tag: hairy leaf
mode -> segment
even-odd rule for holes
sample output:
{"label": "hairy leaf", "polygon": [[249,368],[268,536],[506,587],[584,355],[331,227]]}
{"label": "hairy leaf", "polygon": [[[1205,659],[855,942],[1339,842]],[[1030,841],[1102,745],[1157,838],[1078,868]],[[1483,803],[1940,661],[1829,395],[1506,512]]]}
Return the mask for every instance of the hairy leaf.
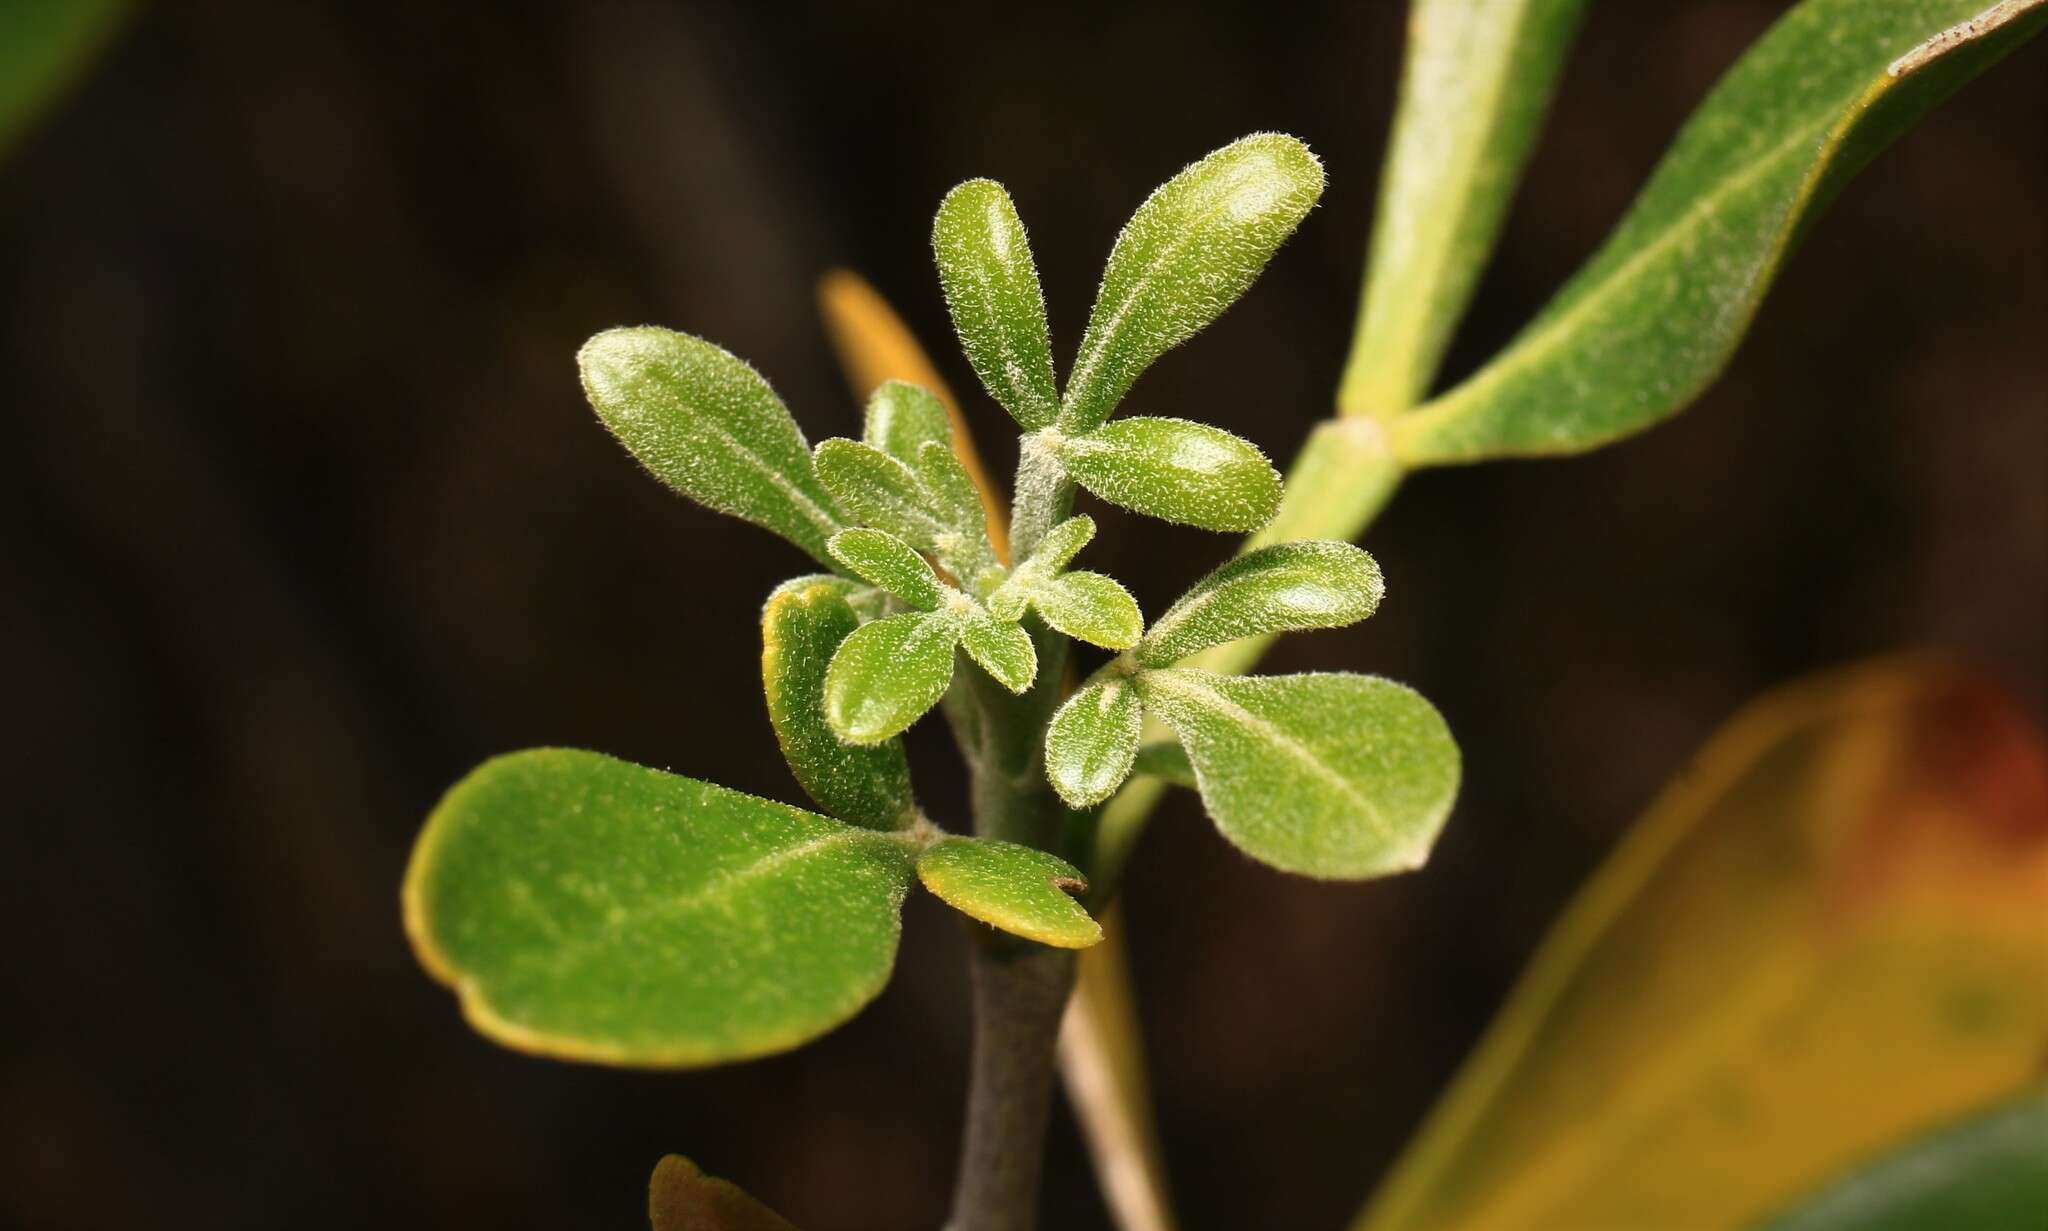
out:
{"label": "hairy leaf", "polygon": [[950,452],[951,432],[948,412],[943,402],[933,393],[917,385],[901,380],[889,380],[876,387],[866,406],[863,434],[864,443],[896,459],[907,467],[916,468],[922,447],[928,443],[936,443]]}
{"label": "hairy leaf", "polygon": [[1246,290],[1320,196],[1325,179],[1319,161],[1300,140],[1276,133],[1259,133],[1239,139],[1184,169],[1154,192],[1138,209],[1115,241],[1063,401],[1058,423],[1065,433],[1085,432],[1105,422],[1142,372],[1159,356],[1209,324]]}
{"label": "hairy leaf", "polygon": [[1140,745],[1132,768],[1133,773],[1157,778],[1169,784],[1196,790],[1198,785],[1192,767],[1185,750],[1177,740],[1164,739]]}
{"label": "hairy leaf", "polygon": [[493,759],[459,782],[432,813],[413,852],[402,893],[407,931],[423,967],[457,992],[470,1023],[496,1042],[540,1055],[628,1066],[687,1067],[744,1059],[794,1047],[840,1024],[877,995],[890,974],[900,930],[899,908],[913,870],[910,848],[902,838],[842,824],[812,813],[588,752],[542,748]]}
{"label": "hairy leaf", "polygon": [[796,1231],[794,1225],[729,1181],[706,1175],[690,1159],[672,1154],[661,1159],[655,1167],[649,1183],[649,1215],[651,1231]]}
{"label": "hairy leaf", "polygon": [[1395,450],[1412,465],[1463,462],[1498,456],[1580,452],[1649,426],[1687,405],[1724,368],[1790,250],[1850,177],[1930,108],[2048,23],[2048,6],[2037,0],[1884,0],[1805,0],[1776,24],[1721,81],[1688,123],[1608,242],[1512,344],[1464,383],[1396,425]]}
{"label": "hairy leaf", "polygon": [[901,733],[938,702],[951,680],[960,622],[947,610],[934,613],[915,613],[890,617],[865,624],[845,639],[829,665],[825,682],[825,713],[829,727],[842,741],[858,745],[874,745]]}
{"label": "hairy leaf", "polygon": [[945,587],[922,556],[896,536],[880,530],[858,528],[840,532],[828,541],[828,550],[833,558],[854,574],[922,611],[935,611],[944,601]]}
{"label": "hairy leaf", "polygon": [[1067,806],[1077,810],[1089,808],[1106,800],[1130,775],[1142,728],[1142,708],[1136,689],[1125,678],[1098,679],[1075,692],[1055,713],[1046,731],[1044,755],[1048,779]]}
{"label": "hairy leaf", "polygon": [[847,597],[856,585],[842,578],[822,574],[787,582],[773,593],[764,608],[762,670],[767,707],[781,750],[799,784],[829,815],[870,828],[888,830],[908,828],[916,815],[906,754],[899,740],[866,747],[845,745],[829,730],[824,717],[824,680],[830,662],[839,645],[861,625]]}
{"label": "hairy leaf", "polygon": [[1002,930],[1052,947],[1084,949],[1102,940],[1101,928],[1072,895],[1085,891],[1087,885],[1076,868],[1047,852],[1009,842],[950,836],[927,847],[917,858],[916,872],[928,890],[967,915]]}
{"label": "hairy leaf", "polygon": [[841,437],[822,441],[815,450],[816,470],[825,487],[841,505],[864,525],[883,530],[924,551],[933,550],[942,529],[932,511],[932,496],[912,471],[897,459],[867,444]]}
{"label": "hairy leaf", "polygon": [[932,510],[942,528],[936,541],[936,554],[970,590],[978,594],[999,584],[1000,565],[989,538],[980,493],[967,470],[950,447],[929,441],[920,450],[915,470],[932,498]]}
{"label": "hairy leaf", "polygon": [[802,433],[765,380],[749,365],[707,341],[659,327],[611,329],[590,339],[577,354],[585,396],[604,424],[651,473],[679,492],[712,509],[748,520],[787,539],[830,567],[824,541],[848,523],[819,480]]}
{"label": "hairy leaf", "polygon": [[1036,675],[1037,657],[1031,638],[1018,624],[980,612],[974,612],[961,619],[960,634],[961,645],[978,664],[1007,689],[1020,694],[1030,687]]}
{"label": "hairy leaf", "polygon": [[1096,526],[1091,517],[1079,515],[1063,520],[1047,531],[1029,557],[1017,566],[990,597],[988,604],[991,611],[1006,619],[1021,619],[1034,591],[1060,573],[1096,533]]}
{"label": "hairy leaf", "polygon": [[1058,399],[1042,291],[1027,236],[1010,197],[1000,184],[984,178],[957,185],[942,201],[934,223],[932,242],[947,306],[969,362],[989,393],[1027,431],[1049,426],[1058,414]]}
{"label": "hairy leaf", "polygon": [[1371,616],[1385,591],[1381,572],[1372,557],[1353,544],[1331,541],[1307,541],[1273,545],[1238,556],[1200,580],[1147,630],[1133,655],[1143,667],[1163,667],[1206,649],[1245,637],[1286,631],[1345,626]]}
{"label": "hairy leaf", "polygon": [[1365,879],[1414,869],[1423,865],[1456,797],[1460,770],[1458,749],[1438,712],[1412,690],[1383,679],[1337,673],[1239,679],[1181,667],[1141,672],[1133,678],[1146,710],[1171,727],[1187,751],[1206,809],[1226,839],[1254,858],[1285,871],[1326,879]]}
{"label": "hairy leaf", "polygon": [[1106,649],[1123,650],[1136,644],[1143,630],[1143,616],[1135,600],[1122,585],[1106,575],[1085,571],[1065,573],[1031,590],[1031,603],[1050,627],[1071,637]]}
{"label": "hairy leaf", "polygon": [[1220,428],[1180,419],[1135,417],[1108,424],[1086,434],[1062,438],[1057,453],[1068,474],[1095,495],[1111,503],[1155,518],[1211,530],[1249,532],[1263,525],[1278,508],[1282,492],[1280,476],[1256,446]]}

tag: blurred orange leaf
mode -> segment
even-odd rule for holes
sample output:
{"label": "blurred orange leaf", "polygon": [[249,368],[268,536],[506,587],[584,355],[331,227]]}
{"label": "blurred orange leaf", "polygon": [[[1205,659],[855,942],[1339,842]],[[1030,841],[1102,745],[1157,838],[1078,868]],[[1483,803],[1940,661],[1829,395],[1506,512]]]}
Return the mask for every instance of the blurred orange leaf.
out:
{"label": "blurred orange leaf", "polygon": [[796,1227],[729,1181],[705,1175],[693,1162],[683,1156],[671,1154],[661,1159],[651,1176],[649,1188],[649,1214],[652,1231],[797,1231]]}
{"label": "blurred orange leaf", "polygon": [[1909,658],[1853,668],[1771,693],[1733,718],[1631,833],[1549,934],[1502,1012],[1358,1224],[1365,1231],[1447,1227],[1719,1227],[1746,1223],[1862,1155],[2037,1080],[2048,1053],[2048,749],[2038,728],[1994,685],[1947,663]]}

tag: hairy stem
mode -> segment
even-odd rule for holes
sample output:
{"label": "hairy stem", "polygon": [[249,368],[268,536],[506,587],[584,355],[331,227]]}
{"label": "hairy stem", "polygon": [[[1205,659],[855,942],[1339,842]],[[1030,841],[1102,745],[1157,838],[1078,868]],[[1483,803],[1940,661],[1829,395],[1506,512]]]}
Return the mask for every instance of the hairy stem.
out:
{"label": "hairy stem", "polygon": [[1051,1099],[1057,1031],[1074,978],[1073,953],[1033,946],[1023,949],[978,942],[971,962],[974,1026],[972,1070],[960,1168],[949,1231],[1033,1231],[1037,1221],[1038,1192]]}

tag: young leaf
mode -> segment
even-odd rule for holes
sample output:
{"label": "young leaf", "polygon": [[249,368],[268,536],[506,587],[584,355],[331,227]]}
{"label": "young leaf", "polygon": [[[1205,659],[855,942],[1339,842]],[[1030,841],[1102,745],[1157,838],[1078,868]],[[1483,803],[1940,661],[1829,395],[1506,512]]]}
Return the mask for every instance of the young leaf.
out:
{"label": "young leaf", "polygon": [[1053,854],[1017,844],[987,839],[947,837],[926,848],[916,860],[917,875],[931,892],[967,915],[1002,930],[1050,946],[1073,949],[1090,947],[1102,939],[1101,928],[1072,895],[1087,889],[1079,871]]}
{"label": "young leaf", "polygon": [[841,531],[828,542],[828,549],[833,558],[854,574],[922,611],[936,610],[944,600],[944,586],[924,558],[900,539],[884,531],[864,528]]}
{"label": "young leaf", "polygon": [[778,397],[753,368],[715,345],[689,335],[653,327],[611,329],[588,340],[577,356],[586,398],[609,430],[651,473],[682,494],[714,510],[748,520],[787,539],[829,566],[824,541],[847,523],[816,474],[805,438]]}
{"label": "young leaf", "polygon": [[823,694],[826,671],[839,645],[861,625],[847,595],[857,587],[842,577],[819,575],[787,582],[771,595],[762,614],[762,673],[768,711],[783,755],[803,788],[830,816],[882,831],[908,828],[916,814],[906,756],[900,740],[867,747],[844,745],[825,724]]}
{"label": "young leaf", "polygon": [[934,442],[951,451],[951,427],[946,407],[935,394],[919,386],[900,380],[889,380],[876,387],[868,401],[865,413],[863,436],[864,443],[896,459],[907,467],[916,467],[922,446]]}
{"label": "young leaf", "polygon": [[1059,457],[1070,476],[1097,496],[1113,504],[1163,520],[1219,531],[1249,532],[1262,526],[1277,510],[1282,492],[1280,477],[1266,457],[1251,443],[1214,426],[1170,418],[1136,417],[1110,423],[1084,435],[1066,436],[1058,444]]}
{"label": "young leaf", "polygon": [[949,611],[915,613],[890,617],[865,624],[845,639],[829,664],[824,685],[825,717],[832,731],[844,742],[857,745],[876,745],[904,731],[939,701],[951,680],[960,623]]}
{"label": "young leaf", "polygon": [[1096,526],[1091,517],[1077,515],[1063,520],[1048,530],[1028,559],[1017,566],[989,600],[989,610],[1005,619],[1016,620],[1022,617],[1034,591],[1059,573],[1096,534]]}
{"label": "young leaf", "polygon": [[932,241],[945,300],[968,360],[990,395],[1027,431],[1051,425],[1059,411],[1043,295],[1026,234],[1008,193],[996,182],[979,178],[957,186],[943,199],[934,222]]}
{"label": "young leaf", "polygon": [[1376,608],[1385,590],[1380,570],[1370,555],[1352,544],[1332,541],[1307,541],[1273,545],[1238,556],[1205,576],[1153,624],[1133,653],[1144,667],[1164,667],[1203,650],[1244,637],[1305,629],[1339,627],[1367,618]]}
{"label": "young leaf", "polygon": [[430,816],[411,856],[402,894],[407,931],[423,967],[457,992],[470,1023],[496,1042],[540,1055],[629,1066],[686,1067],[737,1060],[788,1049],[839,1025],[880,992],[893,964],[912,859],[903,839],[841,824],[816,814],[588,752],[541,748],[490,760],[456,785]]}
{"label": "young leaf", "polygon": [[928,441],[920,450],[915,469],[918,477],[931,495],[933,513],[944,528],[936,541],[936,554],[968,588],[978,594],[997,583],[1000,566],[988,537],[984,504],[970,474],[948,446]]}
{"label": "young leaf", "polygon": [[931,510],[931,496],[920,481],[902,462],[867,444],[843,438],[832,438],[819,443],[814,454],[817,473],[836,501],[864,525],[889,532],[921,551],[933,550],[941,528]]}
{"label": "young leaf", "polygon": [[1925,0],[1874,4],[1864,0],[1805,0],[1779,21],[1728,73],[1694,114],[1610,239],[1515,341],[1470,379],[1396,425],[1395,451],[1412,464],[1467,462],[1495,456],[1576,453],[1642,429],[1683,408],[1723,370],[1792,247],[1855,172],[1939,101],[2048,24],[2048,5],[2035,0]]}
{"label": "young leaf", "polygon": [[1183,668],[1144,671],[1132,677],[1147,711],[1171,726],[1188,753],[1206,809],[1225,838],[1252,857],[1282,870],[1325,879],[1368,879],[1422,866],[1455,798],[1460,772],[1458,750],[1438,712],[1414,691],[1380,678],[1335,674],[1240,678]]}
{"label": "young leaf", "polygon": [[1130,776],[1142,729],[1142,707],[1135,689],[1126,678],[1098,679],[1075,692],[1055,713],[1046,730],[1044,756],[1048,778],[1063,801],[1077,811],[1105,801]]}
{"label": "young leaf", "polygon": [[655,1167],[649,1182],[649,1217],[651,1231],[798,1231],[793,1225],[730,1181],[704,1174],[690,1159],[673,1154],[663,1157]]}
{"label": "young leaf", "polygon": [[1065,573],[1032,590],[1030,601],[1049,626],[1071,637],[1109,650],[1124,650],[1136,644],[1143,630],[1143,616],[1131,594],[1119,583],[1100,573],[1084,571]]}
{"label": "young leaf", "polygon": [[1085,432],[1104,423],[1141,373],[1158,357],[1212,322],[1247,289],[1320,196],[1325,181],[1320,163],[1302,142],[1282,134],[1262,133],[1244,137],[1192,164],[1155,191],[1137,210],[1115,242],[1062,404],[1058,425],[1067,433]]}
{"label": "young leaf", "polygon": [[979,611],[961,620],[960,641],[974,661],[1011,692],[1020,694],[1029,688],[1035,678],[1037,666],[1036,652],[1029,635],[1017,624]]}

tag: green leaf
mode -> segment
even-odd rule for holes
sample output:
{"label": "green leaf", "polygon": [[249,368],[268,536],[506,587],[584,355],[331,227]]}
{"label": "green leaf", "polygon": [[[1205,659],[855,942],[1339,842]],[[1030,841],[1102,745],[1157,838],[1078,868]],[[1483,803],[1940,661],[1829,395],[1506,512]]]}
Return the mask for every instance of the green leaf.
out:
{"label": "green leaf", "polygon": [[1319,161],[1300,140],[1276,133],[1260,133],[1241,138],[1184,169],[1152,194],[1137,210],[1115,242],[1062,404],[1059,425],[1067,433],[1085,432],[1105,422],[1142,372],[1163,353],[1208,325],[1246,290],[1320,196],[1325,179]]}
{"label": "green leaf", "polygon": [[832,731],[844,742],[857,745],[876,745],[904,731],[939,701],[951,680],[960,622],[948,611],[893,616],[865,624],[846,638],[828,666],[824,689],[826,719]]}
{"label": "green leaf", "polygon": [[1123,650],[1135,645],[1143,631],[1143,616],[1135,600],[1123,586],[1104,574],[1083,571],[1066,573],[1032,590],[1031,602],[1049,626],[1066,635],[1106,649]]}
{"label": "green leaf", "polygon": [[2048,1088],[2037,1087],[1992,1109],[1918,1137],[1845,1175],[1766,1224],[1766,1231],[1990,1231],[2048,1224]]}
{"label": "green leaf", "polygon": [[1029,688],[1035,678],[1037,666],[1036,652],[1030,637],[1018,624],[977,611],[963,617],[960,628],[960,641],[974,661],[1011,692],[1021,694]]}
{"label": "green leaf", "polygon": [[132,0],[29,0],[0,7],[0,157],[12,151],[16,143],[42,118],[112,40],[135,9]]}
{"label": "green leaf", "polygon": [[1132,768],[1132,773],[1157,778],[1169,784],[1197,790],[1198,784],[1185,750],[1175,739],[1164,739],[1140,746]]}
{"label": "green leaf", "polygon": [[864,443],[896,459],[907,467],[916,467],[922,447],[928,443],[936,443],[950,450],[951,426],[945,405],[936,395],[920,386],[900,379],[882,382],[872,393],[866,407],[863,436]]}
{"label": "green leaf", "polygon": [[1176,667],[1142,672],[1132,678],[1147,710],[1170,726],[1185,747],[1207,810],[1224,836],[1248,855],[1282,870],[1325,879],[1365,879],[1419,868],[1425,861],[1455,798],[1460,772],[1458,751],[1439,713],[1414,691],[1381,678],[1336,674],[1241,678]]}
{"label": "green leaf", "polygon": [[1107,800],[1130,774],[1137,751],[1142,727],[1142,707],[1135,688],[1124,678],[1099,679],[1079,689],[1056,711],[1047,728],[1044,755],[1048,779],[1067,806],[1081,811]]}
{"label": "green leaf", "polygon": [[690,1159],[672,1153],[658,1161],[649,1182],[649,1216],[651,1231],[796,1231],[794,1225],[729,1181],[704,1174]]}
{"label": "green leaf", "polygon": [[1072,949],[1088,948],[1103,939],[1100,927],[1072,895],[1086,890],[1086,883],[1076,868],[1047,852],[1009,842],[950,836],[927,847],[917,858],[917,875],[931,892],[967,915],[1002,930],[1050,946]]}
{"label": "green leaf", "polygon": [[931,511],[932,497],[922,483],[902,462],[867,444],[843,438],[831,438],[820,443],[814,452],[817,474],[834,498],[864,525],[883,530],[924,551],[933,550],[942,528]]}
{"label": "green leaf", "polygon": [[845,1021],[881,991],[893,965],[912,860],[904,839],[842,824],[816,814],[588,752],[540,748],[490,760],[455,786],[432,813],[413,851],[402,894],[407,930],[423,967],[455,990],[472,1025],[503,1045],[541,1055],[628,1066],[687,1067],[744,1059],[797,1046]]}
{"label": "green leaf", "polygon": [[1163,667],[1211,647],[1246,637],[1296,630],[1339,627],[1367,618],[1374,612],[1385,590],[1380,570],[1370,555],[1352,544],[1332,541],[1308,541],[1273,545],[1234,558],[1199,581],[1148,630],[1133,655],[1144,667]]}
{"label": "green leaf", "polygon": [[1384,167],[1357,330],[1338,396],[1339,408],[1347,414],[1386,414],[1408,409],[1426,392],[1489,255],[1586,7],[1586,0],[1413,0],[1407,18],[1408,43],[1398,107]]}
{"label": "green leaf", "polygon": [[829,566],[824,541],[847,523],[817,477],[805,439],[779,398],[751,366],[703,339],[655,327],[609,329],[587,341],[577,358],[587,400],[610,431],[655,477],[704,506],[749,521],[784,537]]}
{"label": "green leaf", "polygon": [[916,813],[906,755],[899,740],[861,748],[842,743],[825,724],[823,695],[825,674],[837,647],[861,625],[848,599],[856,584],[835,576],[819,575],[788,581],[771,595],[762,614],[762,675],[768,710],[782,753],[803,789],[831,816],[881,831],[908,828]]}
{"label": "green leaf", "polygon": [[1000,583],[1000,566],[988,537],[986,514],[977,488],[968,470],[948,446],[929,441],[920,449],[915,472],[931,495],[933,511],[942,528],[936,543],[936,554],[973,593],[980,594]]}
{"label": "green leaf", "polygon": [[1096,533],[1096,526],[1091,517],[1077,515],[1064,520],[1048,530],[1030,556],[1015,568],[1007,579],[989,598],[989,609],[1002,618],[1016,620],[1024,614],[1034,591],[1060,573]]}
{"label": "green leaf", "polygon": [[2048,7],[2035,0],[1986,7],[1986,0],[1806,0],[1777,23],[1726,75],[1687,124],[1612,237],[1510,346],[1466,382],[1395,425],[1395,451],[1412,465],[1466,462],[1495,456],[1575,453],[1642,429],[1683,408],[1723,370],[1793,245],[1854,173],[1922,114],[2048,23]]}
{"label": "green leaf", "polygon": [[864,528],[841,531],[828,542],[828,549],[833,558],[854,574],[923,612],[935,610],[945,601],[945,588],[924,558],[900,539],[884,531]]}
{"label": "green leaf", "polygon": [[1000,184],[984,178],[960,184],[944,197],[934,221],[932,242],[947,306],[969,362],[989,393],[1026,430],[1050,426],[1059,411],[1042,290],[1027,236],[1010,197]]}
{"label": "green leaf", "polygon": [[1162,520],[1218,531],[1249,532],[1264,524],[1278,508],[1282,492],[1280,477],[1266,457],[1250,442],[1210,425],[1172,418],[1135,417],[1107,424],[1085,435],[1068,436],[1058,441],[1058,455],[1069,475],[1095,495],[1111,503]]}

